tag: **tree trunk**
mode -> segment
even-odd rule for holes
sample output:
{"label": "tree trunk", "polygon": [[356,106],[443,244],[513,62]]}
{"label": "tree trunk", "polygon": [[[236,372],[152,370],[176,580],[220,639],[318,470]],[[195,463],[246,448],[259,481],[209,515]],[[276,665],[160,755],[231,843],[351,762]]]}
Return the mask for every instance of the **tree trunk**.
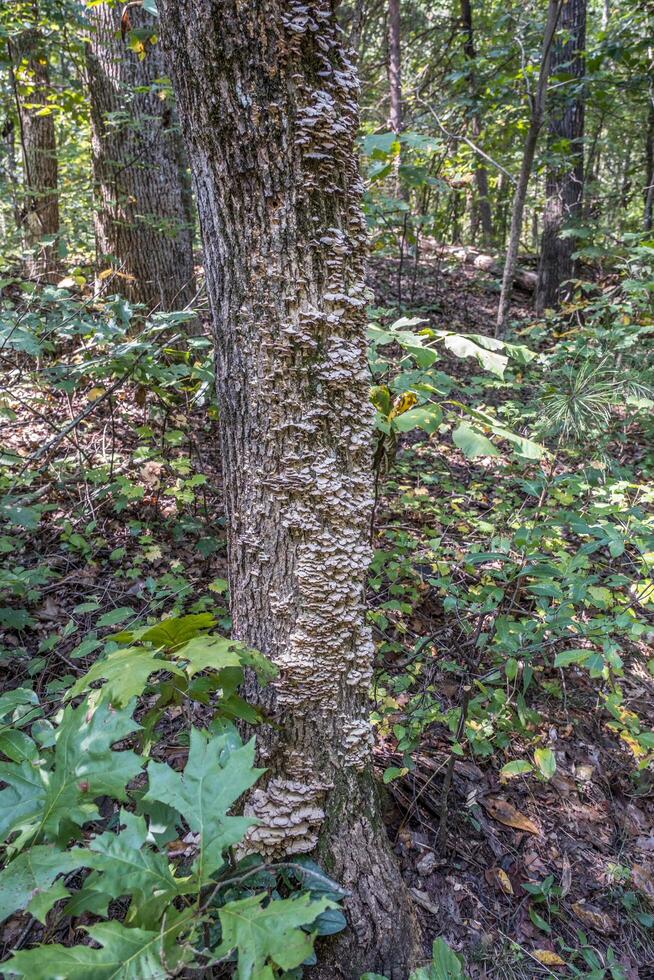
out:
{"label": "tree trunk", "polygon": [[366,239],[354,142],[357,130],[358,77],[343,47],[331,0],[162,0],[161,24],[192,168],[205,250],[207,285],[214,325],[221,441],[228,520],[228,560],[234,636],[267,653],[281,670],[278,678],[260,697],[277,724],[259,729],[258,742],[267,782],[254,792],[246,809],[262,821],[252,832],[248,846],[272,858],[311,851],[352,893],[347,901],[350,929],[330,945],[326,976],[355,978],[368,969],[406,980],[417,949],[415,918],[384,830],[372,777],[368,693],[374,652],[365,618],[365,581],[370,552],[372,415],[369,411],[364,273]]}
{"label": "tree trunk", "polygon": [[23,166],[24,199],[20,216],[24,245],[27,251],[26,272],[29,277],[50,276],[56,269],[58,252],[56,240],[59,233],[58,170],[54,117],[51,113],[39,114],[52,103],[47,54],[44,49],[43,37],[38,27],[38,12],[35,4],[29,12],[35,26],[22,32],[9,45],[12,77],[19,127]]}
{"label": "tree trunk", "polygon": [[581,217],[584,189],[584,132],[585,96],[582,87],[585,70],[586,0],[565,0],[561,8],[559,36],[553,47],[551,71],[553,76],[565,71],[566,81],[560,96],[552,101],[549,126],[550,163],[546,175],[546,202],[543,217],[543,227],[536,306],[538,312],[554,307],[569,296],[564,284],[576,274],[572,257],[575,247],[574,239],[560,236],[562,231]]}
{"label": "tree trunk", "polygon": [[[461,14],[464,36],[464,52],[469,64],[468,78],[472,108],[471,130],[474,143],[478,143],[481,132],[481,122],[479,112],[475,74],[474,68],[476,57],[473,28],[471,0],[460,0]],[[486,168],[477,155],[475,155],[475,182],[477,194],[476,204],[482,232],[482,244],[487,247],[491,244],[493,234],[491,210],[488,186],[488,176]]]}
{"label": "tree trunk", "polygon": [[538,140],[543,121],[552,48],[561,5],[566,0],[549,0],[547,17],[545,26],[539,74],[536,91],[530,95],[531,117],[524,148],[520,173],[514,195],[510,230],[498,311],[496,330],[498,336],[504,332],[510,307],[514,277],[527,192]]}
{"label": "tree trunk", "polygon": [[153,18],[137,7],[130,10],[134,31],[121,40],[121,6],[102,3],[86,11],[92,25],[86,60],[91,109],[93,170],[96,189],[96,244],[100,266],[114,268],[120,281],[120,291],[132,301],[163,310],[180,309],[192,299],[194,291],[192,236],[180,140],[170,99],[161,98],[162,87],[155,82],[167,73],[161,45],[148,38],[148,29],[159,30]]}
{"label": "tree trunk", "polygon": [[647,232],[652,230],[652,222],[654,198],[654,97],[650,96],[646,137],[645,154],[645,161],[646,179],[644,191],[644,199],[643,230]]}
{"label": "tree trunk", "polygon": [[390,104],[389,127],[393,133],[400,134],[403,127],[402,85],[401,74],[401,36],[400,13],[400,0],[388,0],[388,71]]}

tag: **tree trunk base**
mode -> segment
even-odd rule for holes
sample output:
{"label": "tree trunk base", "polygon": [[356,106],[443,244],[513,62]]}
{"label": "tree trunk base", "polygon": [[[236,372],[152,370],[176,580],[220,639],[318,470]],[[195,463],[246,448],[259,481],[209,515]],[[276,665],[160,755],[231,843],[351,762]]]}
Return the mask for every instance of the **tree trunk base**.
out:
{"label": "tree trunk base", "polygon": [[407,980],[411,971],[424,959],[419,925],[407,888],[402,878],[383,823],[379,819],[380,808],[376,788],[370,774],[350,772],[334,793],[319,847],[319,859],[329,875],[351,894],[343,903],[349,924],[346,931],[317,944],[318,965],[307,974],[314,980],[358,980],[364,972],[376,972],[392,980]]}

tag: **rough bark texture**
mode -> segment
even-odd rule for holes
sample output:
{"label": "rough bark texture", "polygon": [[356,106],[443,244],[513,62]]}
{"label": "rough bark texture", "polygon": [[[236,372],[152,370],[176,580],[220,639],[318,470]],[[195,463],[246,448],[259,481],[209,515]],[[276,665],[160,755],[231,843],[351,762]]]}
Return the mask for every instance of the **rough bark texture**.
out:
{"label": "rough bark texture", "polygon": [[524,147],[521,168],[514,194],[511,219],[511,223],[496,325],[496,334],[501,335],[505,328],[510,306],[528,186],[532,170],[538,140],[543,123],[553,43],[563,0],[548,0],[548,10],[544,33],[540,67],[536,91],[530,94],[531,117]]}
{"label": "rough bark texture", "polygon": [[[464,34],[464,51],[469,64],[469,82],[470,94],[473,105],[473,110],[471,122],[471,130],[474,142],[477,143],[481,134],[481,122],[477,102],[477,88],[474,69],[476,54],[474,43],[473,20],[471,0],[461,0],[460,4],[462,25]],[[486,247],[491,243],[493,234],[491,210],[488,185],[488,176],[486,168],[477,155],[475,155],[475,183],[477,195],[475,206],[478,213],[482,234],[482,242]]]}
{"label": "rough bark texture", "polygon": [[332,950],[327,976],[357,977],[368,968],[405,980],[416,951],[415,920],[385,834],[371,777],[371,737],[367,699],[373,653],[364,607],[371,509],[371,422],[366,361],[364,263],[366,242],[354,141],[357,128],[358,77],[345,52],[330,0],[163,0],[163,32],[192,168],[203,237],[208,292],[214,321],[221,437],[228,518],[228,555],[234,636],[269,654],[280,670],[279,679],[262,697],[278,724],[258,733],[262,762],[268,767],[267,782],[253,793],[247,809],[263,822],[252,833],[248,845],[272,858],[317,850],[328,870],[352,891],[348,906],[351,929]]}
{"label": "rough bark texture", "polygon": [[538,311],[557,306],[567,295],[565,283],[573,277],[575,271],[572,255],[576,247],[573,238],[561,237],[562,231],[581,216],[584,190],[584,129],[585,99],[581,86],[585,71],[586,0],[565,0],[561,9],[558,38],[553,47],[551,71],[554,76],[564,71],[567,80],[560,92],[549,101],[551,106],[548,137],[551,162],[546,173],[546,201],[543,216],[543,227],[536,306]]}
{"label": "rough bark texture", "polygon": [[[35,277],[49,274],[55,269],[57,262],[56,242],[42,244],[43,239],[56,239],[59,232],[59,212],[57,191],[58,171],[54,118],[52,114],[39,115],[40,110],[49,104],[51,94],[48,65],[41,33],[36,26],[23,32],[9,46],[12,63],[12,79],[16,101],[23,164],[24,198],[19,212],[25,247],[30,251],[25,265],[27,274]],[[34,22],[38,21],[37,11],[34,7]]]}
{"label": "rough bark texture", "polygon": [[151,27],[153,37],[159,28],[152,17],[136,7],[129,10],[133,28],[143,37],[143,59],[122,40],[120,32],[121,6],[104,4],[87,9],[91,27],[86,60],[91,109],[93,169],[96,192],[96,244],[100,268],[115,267],[120,277],[120,291],[133,301],[145,303],[149,309],[179,309],[191,300],[194,292],[191,224],[180,140],[170,99],[162,99],[152,84],[167,74],[161,45],[149,41],[144,32]]}

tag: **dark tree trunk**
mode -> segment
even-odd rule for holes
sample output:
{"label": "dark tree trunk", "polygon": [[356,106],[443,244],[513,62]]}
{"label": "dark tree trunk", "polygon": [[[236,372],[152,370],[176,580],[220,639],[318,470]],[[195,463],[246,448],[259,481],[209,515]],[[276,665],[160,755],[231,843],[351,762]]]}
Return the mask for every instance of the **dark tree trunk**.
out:
{"label": "dark tree trunk", "polygon": [[310,851],[352,892],[347,904],[351,928],[321,953],[323,976],[356,978],[368,969],[406,980],[417,948],[415,918],[386,836],[373,783],[368,697],[374,649],[365,619],[365,581],[370,552],[372,416],[369,407],[366,356],[365,234],[356,151],[358,81],[335,22],[332,0],[162,0],[161,24],[192,168],[204,245],[208,293],[214,322],[221,441],[228,520],[228,558],[234,636],[269,654],[281,671],[275,684],[261,696],[277,724],[259,730],[258,742],[267,777],[246,808],[262,822],[251,834],[248,846],[272,858]]}
{"label": "dark tree trunk", "polygon": [[[464,52],[469,64],[468,77],[472,107],[471,130],[474,142],[477,143],[481,134],[481,123],[478,104],[476,79],[474,70],[476,55],[474,40],[472,7],[471,0],[460,0],[461,16],[464,35]],[[488,176],[486,168],[477,155],[475,155],[475,181],[477,196],[475,203],[481,227],[483,246],[489,246],[492,241],[493,234],[491,210],[488,185]]]}
{"label": "dark tree trunk", "polygon": [[552,50],[562,3],[566,0],[548,0],[548,11],[544,32],[540,67],[536,91],[530,95],[530,122],[525,141],[520,172],[514,194],[509,235],[497,318],[496,331],[499,336],[504,332],[509,312],[528,186],[533,166],[538,140],[543,123]]}
{"label": "dark tree trunk", "polygon": [[555,307],[567,297],[566,281],[571,279],[575,272],[572,256],[576,248],[574,238],[562,237],[561,232],[581,217],[584,191],[584,132],[585,98],[582,86],[585,70],[586,0],[564,0],[561,10],[558,36],[553,48],[551,70],[553,77],[565,71],[566,81],[560,92],[551,98],[549,137],[550,162],[546,177],[546,202],[544,212],[536,307],[540,313],[546,308]]}
{"label": "dark tree trunk", "polygon": [[35,5],[31,11],[35,26],[22,32],[9,46],[12,76],[22,152],[24,195],[20,215],[24,244],[27,251],[26,272],[30,277],[47,276],[57,269],[57,237],[59,233],[58,170],[54,117],[51,113],[41,114],[44,109],[52,104],[47,56],[42,35],[38,28],[38,13]]}
{"label": "dark tree trunk", "polygon": [[[91,108],[93,166],[96,192],[96,243],[100,267],[113,267],[120,281],[120,291],[134,302],[142,302],[150,309],[180,309],[192,299],[194,291],[192,243],[189,203],[181,151],[182,146],[170,98],[162,99],[155,83],[167,73],[160,43],[151,44],[146,32],[151,27],[153,37],[159,28],[152,17],[136,7],[128,11],[135,31],[123,41],[120,34],[121,6],[103,3],[86,11],[92,25],[86,59]],[[142,57],[125,41],[142,38]]]}

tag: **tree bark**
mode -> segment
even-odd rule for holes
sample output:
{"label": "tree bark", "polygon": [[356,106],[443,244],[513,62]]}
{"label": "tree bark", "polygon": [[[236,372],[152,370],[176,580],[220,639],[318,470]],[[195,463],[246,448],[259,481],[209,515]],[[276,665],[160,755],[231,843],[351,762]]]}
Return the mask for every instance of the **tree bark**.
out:
{"label": "tree bark", "polygon": [[315,852],[325,867],[349,889],[349,930],[330,944],[325,976],[355,978],[368,969],[406,980],[417,951],[417,924],[384,830],[372,776],[368,694],[374,652],[365,618],[365,581],[370,552],[372,415],[369,406],[366,358],[365,227],[360,205],[361,187],[354,145],[358,120],[358,80],[335,21],[332,0],[162,0],[162,29],[192,168],[204,244],[207,285],[215,333],[220,430],[228,520],[228,560],[234,636],[269,655],[281,671],[269,691],[255,692],[277,724],[259,728],[258,743],[267,778],[246,806],[262,823],[252,831],[248,846],[270,857]]}
{"label": "tree bark", "polygon": [[159,28],[153,17],[136,7],[129,11],[135,33],[130,37],[142,40],[142,51],[134,51],[121,37],[121,6],[102,3],[86,10],[92,28],[86,54],[91,111],[93,168],[96,193],[96,246],[100,266],[114,268],[120,280],[120,291],[129,299],[164,311],[183,308],[194,296],[192,232],[179,133],[170,99],[160,97],[163,90],[155,82],[167,73],[160,43],[150,43]]}
{"label": "tree bark", "polygon": [[400,0],[388,0],[388,63],[389,97],[390,102],[389,125],[392,132],[399,136],[403,128],[402,82],[401,73],[401,39]]}
{"label": "tree bark", "polygon": [[652,222],[654,198],[654,96],[650,95],[646,136],[645,155],[645,162],[646,178],[643,196],[644,201],[643,226],[644,231],[651,231],[652,227]]}
{"label": "tree bark", "polygon": [[56,270],[58,254],[56,239],[59,233],[58,170],[54,117],[51,112],[41,114],[51,103],[51,90],[47,57],[42,34],[38,27],[38,9],[34,4],[30,11],[34,26],[20,33],[16,39],[9,43],[10,66],[18,120],[23,166],[24,199],[20,211],[20,220],[27,257],[25,264],[27,275],[31,277],[48,276]]}
{"label": "tree bark", "polygon": [[510,307],[513,285],[528,185],[533,165],[537,144],[543,121],[552,48],[561,6],[565,0],[549,0],[547,16],[544,33],[540,67],[536,91],[530,95],[530,122],[525,142],[520,172],[514,195],[510,230],[498,311],[496,330],[498,336],[504,332]]}
{"label": "tree bark", "polygon": [[538,312],[555,307],[569,296],[565,284],[575,273],[572,256],[575,249],[574,239],[560,236],[562,231],[581,217],[584,191],[584,132],[585,98],[582,86],[585,70],[586,0],[564,0],[561,10],[559,36],[553,47],[551,70],[553,77],[564,71],[566,79],[561,95],[551,100],[549,135],[550,162],[546,176],[546,202],[543,217],[543,227],[536,306]]}
{"label": "tree bark", "polygon": [[[473,20],[471,0],[460,0],[461,18],[464,35],[464,52],[469,65],[468,78],[471,99],[473,104],[472,110],[471,127],[473,142],[478,143],[481,132],[481,123],[478,104],[475,71],[476,52],[474,42]],[[492,219],[488,185],[488,175],[486,167],[475,154],[475,182],[477,194],[476,206],[482,231],[482,244],[487,247],[491,244],[493,235]]]}

